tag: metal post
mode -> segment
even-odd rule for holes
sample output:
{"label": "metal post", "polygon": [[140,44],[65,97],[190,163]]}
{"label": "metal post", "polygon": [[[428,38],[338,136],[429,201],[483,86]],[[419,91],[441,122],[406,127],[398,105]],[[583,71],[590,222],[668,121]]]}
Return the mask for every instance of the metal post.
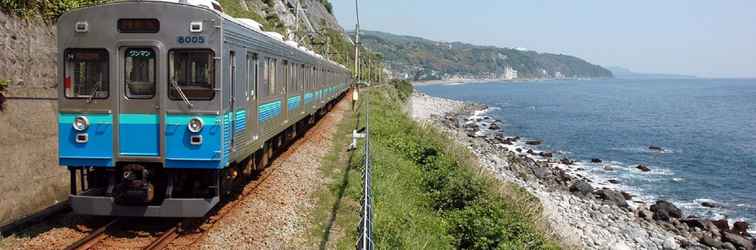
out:
{"label": "metal post", "polygon": [[360,35],[360,28],[359,13],[358,0],[355,0],[356,18],[355,40],[355,67],[354,72],[356,76],[355,78],[357,82],[358,84],[359,82],[360,76],[359,55],[360,39],[359,41]]}

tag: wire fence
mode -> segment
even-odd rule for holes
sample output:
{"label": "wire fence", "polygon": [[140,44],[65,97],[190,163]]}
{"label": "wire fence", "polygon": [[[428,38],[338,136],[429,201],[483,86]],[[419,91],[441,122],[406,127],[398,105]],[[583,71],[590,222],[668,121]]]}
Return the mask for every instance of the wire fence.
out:
{"label": "wire fence", "polygon": [[363,179],[363,191],[361,215],[361,219],[358,230],[359,230],[359,240],[356,248],[359,250],[374,250],[374,244],[372,236],[373,232],[373,208],[372,183],[372,164],[370,156],[370,148],[369,101],[366,93],[364,100],[365,115],[364,146]]}

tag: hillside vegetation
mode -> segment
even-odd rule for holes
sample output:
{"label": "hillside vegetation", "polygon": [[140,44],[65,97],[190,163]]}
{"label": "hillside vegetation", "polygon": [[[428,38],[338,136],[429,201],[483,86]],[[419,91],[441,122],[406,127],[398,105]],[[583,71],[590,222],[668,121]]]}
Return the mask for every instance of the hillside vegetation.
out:
{"label": "hillside vegetation", "polygon": [[361,31],[361,41],[365,47],[382,54],[388,69],[392,71],[395,77],[413,80],[440,80],[453,78],[484,79],[505,78],[506,70],[510,68],[517,71],[517,78],[522,79],[581,78],[605,78],[612,77],[612,73],[603,67],[589,63],[582,59],[568,55],[544,53],[508,48],[501,48],[490,46],[480,46],[457,42],[443,42],[433,41],[417,37],[396,35],[383,32],[371,31]]}

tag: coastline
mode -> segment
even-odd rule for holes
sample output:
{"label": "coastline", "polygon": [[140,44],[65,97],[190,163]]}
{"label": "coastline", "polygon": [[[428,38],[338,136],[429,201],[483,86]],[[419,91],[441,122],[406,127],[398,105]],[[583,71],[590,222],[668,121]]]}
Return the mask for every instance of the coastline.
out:
{"label": "coastline", "polygon": [[503,79],[458,79],[436,80],[429,80],[413,81],[410,83],[414,86],[441,85],[455,85],[459,84],[482,83],[500,82],[513,83],[533,82],[546,81],[574,80],[586,81],[589,80],[606,79],[604,78],[537,78],[529,79],[519,78],[517,79],[509,79],[511,80]]}
{"label": "coastline", "polygon": [[501,130],[500,121],[486,115],[487,108],[479,105],[430,96],[415,92],[409,103],[411,115],[416,121],[430,123],[459,143],[468,147],[477,156],[482,167],[491,171],[501,180],[514,183],[524,188],[540,200],[544,208],[544,221],[566,245],[587,249],[727,249],[731,246],[735,249],[751,249],[755,239],[735,233],[742,230],[743,223],[729,225],[727,221],[700,218],[687,218],[673,204],[662,201],[656,204],[647,204],[633,195],[610,185],[603,185],[593,177],[588,175],[571,159],[556,159],[552,153],[538,150],[537,145],[543,142],[530,141],[514,136],[505,136]]}

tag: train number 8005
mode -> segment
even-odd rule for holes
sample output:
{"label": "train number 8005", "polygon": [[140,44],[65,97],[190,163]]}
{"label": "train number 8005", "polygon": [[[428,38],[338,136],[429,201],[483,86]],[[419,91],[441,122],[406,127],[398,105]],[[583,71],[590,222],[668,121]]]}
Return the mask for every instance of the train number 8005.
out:
{"label": "train number 8005", "polygon": [[180,44],[204,44],[206,39],[202,36],[178,36],[177,38],[177,42]]}

